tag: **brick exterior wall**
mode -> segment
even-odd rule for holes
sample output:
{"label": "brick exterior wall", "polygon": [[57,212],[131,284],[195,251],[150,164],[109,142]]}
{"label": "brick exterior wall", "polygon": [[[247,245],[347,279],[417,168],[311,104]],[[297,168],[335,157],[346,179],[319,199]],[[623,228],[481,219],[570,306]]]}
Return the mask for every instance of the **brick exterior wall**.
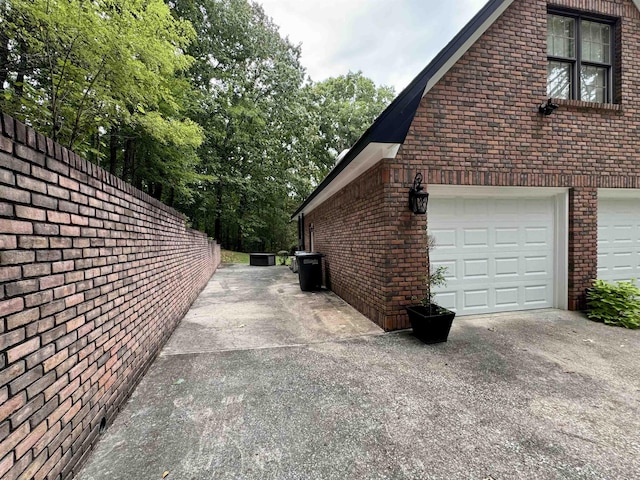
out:
{"label": "brick exterior wall", "polygon": [[97,439],[102,421],[110,422],[217,267],[220,261],[220,247],[199,232],[187,229],[182,215],[4,114],[0,139],[0,477],[4,479],[70,479]]}
{"label": "brick exterior wall", "polygon": [[[410,302],[425,275],[424,256],[426,240],[421,219],[407,220],[407,193],[416,172],[423,172],[427,184],[495,186],[570,187],[569,252],[569,308],[584,308],[584,293],[597,273],[597,188],[640,188],[640,54],[640,13],[631,0],[556,0],[548,4],[620,18],[615,33],[619,69],[614,73],[616,104],[602,105],[576,101],[558,101],[561,107],[550,116],[539,115],[537,106],[546,101],[546,31],[547,3],[543,0],[516,0],[422,100],[406,139],[394,161],[384,160],[371,170],[383,177],[384,202],[368,205],[370,211],[386,211],[387,221],[379,227],[368,224],[371,232],[387,232],[377,243],[384,246],[378,253],[393,262],[399,245],[407,246],[395,264],[386,263],[381,274],[385,303],[375,308],[385,316],[373,320],[387,329],[409,326],[403,307]],[[328,239],[328,245],[318,243],[318,251],[338,251],[337,243],[343,238],[342,229],[365,230],[353,215],[343,217],[342,192],[305,216],[312,219],[321,210],[326,219],[333,217],[324,211],[331,205],[341,219],[325,226],[325,233],[315,228],[315,235]],[[327,261],[335,278],[338,263],[346,261],[329,254]],[[361,285],[344,298],[367,298]],[[356,249],[363,235],[346,235]],[[352,271],[367,271],[368,265],[351,266]],[[368,307],[355,305],[365,314]]]}
{"label": "brick exterior wall", "polygon": [[[332,290],[384,329],[391,330],[402,328],[402,316],[388,314],[390,306],[405,303],[406,295],[422,295],[424,277],[418,278],[406,273],[416,270],[426,271],[426,256],[412,257],[410,250],[417,248],[424,253],[421,238],[424,227],[424,217],[415,216],[406,208],[398,211],[394,204],[407,200],[405,189],[396,187],[404,184],[398,176],[398,170],[391,170],[387,162],[381,162],[350,184],[349,188],[344,189],[305,217],[305,249],[311,249],[309,227],[314,228],[314,249],[326,255],[324,262],[325,284]],[[407,232],[401,237],[397,236],[398,232]]]}

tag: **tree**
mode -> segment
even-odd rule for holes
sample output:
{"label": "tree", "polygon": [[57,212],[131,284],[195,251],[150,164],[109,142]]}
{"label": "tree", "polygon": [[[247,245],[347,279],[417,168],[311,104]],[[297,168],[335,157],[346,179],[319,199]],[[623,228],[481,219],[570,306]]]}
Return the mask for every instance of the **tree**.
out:
{"label": "tree", "polygon": [[300,61],[300,47],[281,37],[277,27],[258,5],[247,0],[143,0],[0,0],[0,108],[188,215],[193,226],[215,236],[224,246],[241,250],[259,249],[286,250],[295,242],[295,229],[288,217],[332,167],[339,151],[352,145],[393,97],[393,90],[377,86],[359,72],[313,84],[306,77]]}
{"label": "tree", "polygon": [[[7,60],[0,72],[1,108],[23,120],[60,143],[98,162],[108,155],[108,168],[128,180],[151,189],[154,178],[136,176],[136,154],[145,142],[157,142],[154,151],[165,145],[170,152],[186,148],[186,157],[193,159],[192,151],[202,142],[202,132],[199,126],[184,115],[181,98],[187,95],[191,84],[178,76],[193,61],[183,52],[195,34],[189,23],[175,19],[167,5],[161,0],[8,0],[2,4],[2,33],[0,37],[0,58]],[[163,153],[155,157],[156,164],[148,171],[159,171],[159,176],[174,172],[175,183],[183,185],[180,165],[166,166],[167,159],[177,157]],[[146,163],[154,160],[145,155]]]}
{"label": "tree", "polygon": [[195,225],[213,235],[226,246],[239,249],[288,247],[292,237],[288,217],[292,205],[289,194],[290,178],[294,171],[291,167],[296,160],[291,154],[292,144],[297,141],[296,132],[306,113],[298,107],[304,79],[304,70],[300,63],[300,48],[280,37],[277,28],[258,5],[242,0],[177,0],[171,4],[176,15],[192,23],[199,39],[186,50],[196,60],[189,73],[200,93],[200,103],[193,115],[205,129],[206,139],[198,151],[203,161],[199,172],[213,179],[202,184],[194,204],[186,208]]}
{"label": "tree", "polygon": [[317,172],[316,182],[322,180],[334,165],[337,157],[343,150],[348,149],[355,143],[395,97],[394,88],[385,86],[377,87],[373,81],[365,76],[359,71],[311,84],[307,87],[309,100],[309,108],[313,116],[313,121],[317,128],[316,134],[311,137],[312,144],[311,153],[316,162]]}

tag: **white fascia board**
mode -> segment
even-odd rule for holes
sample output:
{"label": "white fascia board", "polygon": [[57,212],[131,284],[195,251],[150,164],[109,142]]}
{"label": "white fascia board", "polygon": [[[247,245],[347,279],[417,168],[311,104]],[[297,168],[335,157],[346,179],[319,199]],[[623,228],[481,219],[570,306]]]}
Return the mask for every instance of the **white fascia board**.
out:
{"label": "white fascia board", "polygon": [[441,197],[516,197],[524,198],[550,197],[568,192],[568,187],[539,187],[483,186],[450,185],[446,184],[427,184],[427,190],[430,195]]}
{"label": "white fascia board", "polygon": [[640,189],[618,188],[602,188],[598,190],[598,199],[636,199],[640,198]]}
{"label": "white fascia board", "polygon": [[640,0],[633,0],[633,2],[640,11]]}
{"label": "white fascia board", "polygon": [[338,176],[311,201],[299,214],[307,214],[313,210],[332,196],[375,165],[383,159],[393,159],[397,154],[401,144],[394,144],[373,142],[368,144],[358,156],[352,160]]}
{"label": "white fascia board", "polygon": [[[504,12],[512,4],[514,0],[507,0],[477,29],[474,33],[454,54],[450,56],[448,60],[428,81],[422,96],[424,97],[442,78],[460,59],[469,49]],[[640,4],[640,0],[635,0],[633,1]]]}

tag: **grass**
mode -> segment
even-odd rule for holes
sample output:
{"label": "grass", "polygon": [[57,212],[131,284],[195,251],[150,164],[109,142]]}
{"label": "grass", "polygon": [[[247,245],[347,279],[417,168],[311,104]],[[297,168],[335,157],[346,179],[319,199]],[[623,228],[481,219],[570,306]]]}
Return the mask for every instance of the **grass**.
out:
{"label": "grass", "polygon": [[[249,265],[249,253],[238,252],[226,250],[221,250],[222,263],[235,264],[242,264]],[[276,255],[276,265],[280,265],[280,258]],[[290,264],[289,258],[287,258],[286,265]]]}
{"label": "grass", "polygon": [[237,252],[226,250],[221,250],[222,263],[241,264],[249,265],[249,253]]}

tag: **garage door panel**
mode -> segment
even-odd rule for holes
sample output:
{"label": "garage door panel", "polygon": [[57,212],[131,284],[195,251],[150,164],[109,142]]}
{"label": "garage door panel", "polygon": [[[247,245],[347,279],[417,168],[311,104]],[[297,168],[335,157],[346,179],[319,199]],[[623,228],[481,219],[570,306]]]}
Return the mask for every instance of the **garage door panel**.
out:
{"label": "garage door panel", "polygon": [[484,309],[488,308],[489,304],[489,289],[479,289],[477,290],[465,290],[463,297],[463,303],[464,309],[476,309],[480,308]]}
{"label": "garage door panel", "polygon": [[484,228],[467,228],[463,230],[463,247],[466,248],[489,247],[489,234],[488,229]]}
{"label": "garage door panel", "polygon": [[457,292],[453,291],[442,291],[437,293],[436,300],[439,305],[443,307],[451,310],[455,309],[458,303],[457,300]]}
{"label": "garage door panel", "polygon": [[528,306],[539,306],[546,305],[549,293],[549,289],[548,285],[544,284],[540,284],[538,285],[524,286],[524,293],[525,295],[524,304]]}
{"label": "garage door panel", "polygon": [[503,216],[511,217],[518,214],[520,208],[519,204],[511,199],[503,198],[505,199],[496,199],[494,205],[493,213],[498,217]]}
{"label": "garage door panel", "polygon": [[542,247],[550,246],[552,242],[552,236],[550,233],[550,228],[544,227],[525,227],[525,246],[529,247],[532,246],[544,246]]}
{"label": "garage door panel", "polygon": [[495,241],[494,245],[498,248],[505,247],[516,247],[519,245],[520,237],[520,229],[516,227],[497,227],[495,230]]}
{"label": "garage door panel", "polygon": [[551,269],[554,265],[550,265],[550,260],[548,256],[524,256],[524,276],[545,275],[551,275]]}
{"label": "garage door panel", "polygon": [[499,308],[517,308],[520,302],[519,297],[519,287],[505,287],[501,288],[495,288],[495,297],[496,299],[495,306]]}
{"label": "garage door panel", "polygon": [[615,225],[613,229],[613,238],[612,240],[614,244],[629,244],[633,243],[634,237],[634,227],[631,225]]}
{"label": "garage door panel", "polygon": [[519,270],[519,264],[520,260],[519,257],[510,257],[506,258],[496,258],[494,263],[495,265],[495,278],[506,277],[517,277]]}
{"label": "garage door panel", "polygon": [[[548,307],[553,306],[553,290],[554,200],[550,198],[542,199],[505,198],[443,199],[433,198],[430,203],[428,223],[430,233],[436,238],[436,247],[431,253],[431,262],[434,267],[442,266],[447,267],[447,286],[436,290],[438,304],[457,311],[459,315]],[[446,212],[456,212],[454,217]]]}
{"label": "garage door panel", "polygon": [[610,281],[630,280],[634,278],[640,278],[640,199],[612,199],[600,198],[598,204],[598,278]]}
{"label": "garage door panel", "polygon": [[434,236],[437,240],[437,248],[440,249],[454,248],[457,243],[456,237],[456,233],[457,233],[455,228],[449,228],[445,229],[436,229],[430,230],[430,234]]}
{"label": "garage door panel", "polygon": [[483,202],[478,202],[473,199],[464,199],[463,202],[463,207],[460,213],[466,216],[487,217],[489,214],[489,205]]}
{"label": "garage door panel", "polygon": [[485,279],[489,277],[489,259],[470,259],[468,260],[463,260],[463,264],[464,266],[463,270],[464,274],[462,280],[474,279]]}

